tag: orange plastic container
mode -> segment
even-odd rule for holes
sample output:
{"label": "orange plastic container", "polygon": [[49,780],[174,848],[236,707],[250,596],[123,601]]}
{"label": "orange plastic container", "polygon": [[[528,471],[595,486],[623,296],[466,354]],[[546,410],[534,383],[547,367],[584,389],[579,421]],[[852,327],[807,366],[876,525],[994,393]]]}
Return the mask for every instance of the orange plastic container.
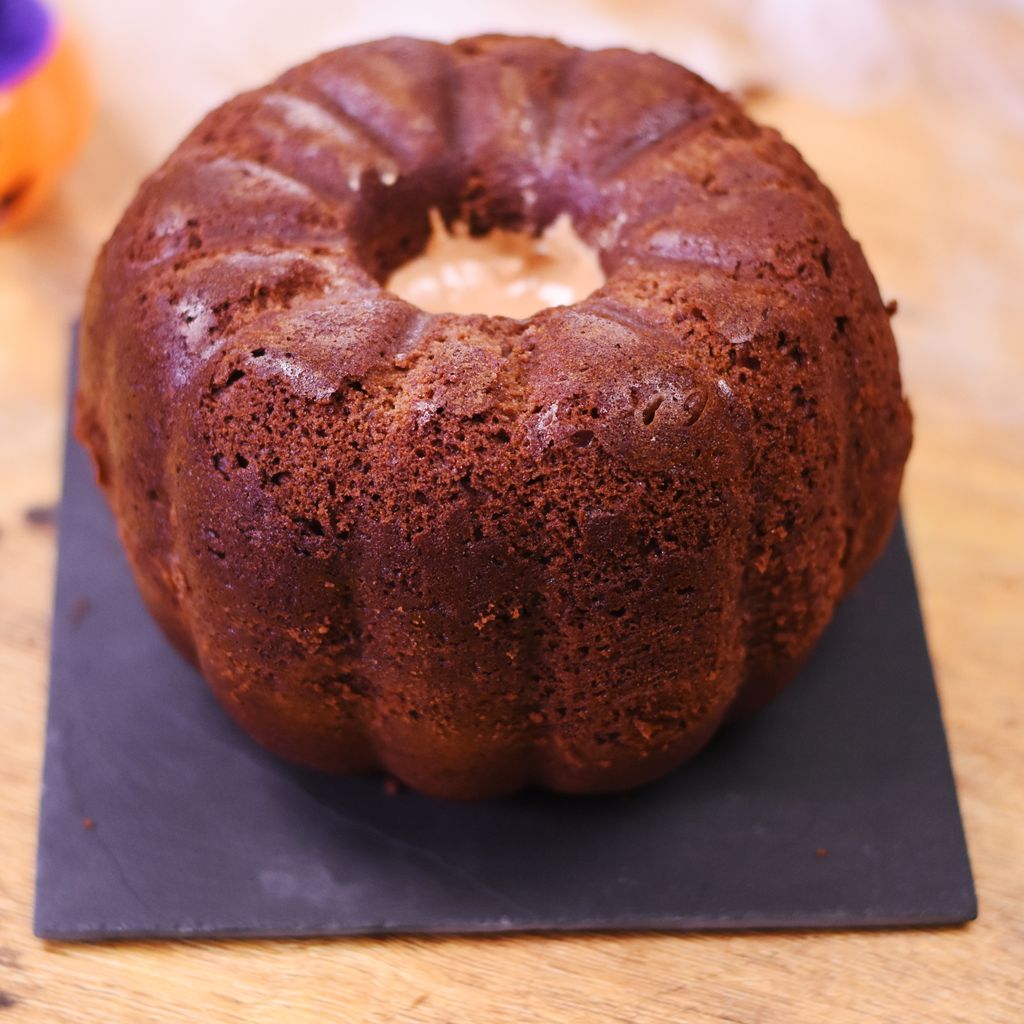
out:
{"label": "orange plastic container", "polygon": [[0,0],[0,231],[11,230],[29,219],[42,205],[83,144],[92,121],[94,102],[92,87],[76,42],[49,10],[35,0]]}

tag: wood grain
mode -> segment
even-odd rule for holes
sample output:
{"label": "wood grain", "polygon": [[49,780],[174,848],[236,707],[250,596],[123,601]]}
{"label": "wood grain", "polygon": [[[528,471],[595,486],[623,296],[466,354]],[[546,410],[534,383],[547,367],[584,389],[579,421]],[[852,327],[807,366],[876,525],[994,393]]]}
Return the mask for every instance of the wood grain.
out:
{"label": "wood grain", "polygon": [[[830,110],[806,93],[783,91],[756,99],[755,113],[797,143],[842,201],[848,224],[863,243],[885,293],[901,302],[896,324],[917,433],[904,499],[980,897],[980,920],[966,928],[846,933],[355,939],[325,941],[134,943],[103,946],[46,945],[31,936],[36,815],[41,761],[55,536],[45,514],[25,512],[57,502],[69,322],[75,317],[92,257],[143,173],[209,104],[313,51],[392,27],[385,13],[311,0],[264,9],[243,25],[237,3],[215,17],[207,4],[184,3],[171,20],[164,4],[83,2],[70,5],[97,60],[103,111],[87,153],[41,220],[0,245],[0,741],[0,1023],[182,1021],[403,1022],[482,1021],[763,1022],[818,1021],[985,1022],[1022,1020],[1024,968],[1024,767],[1021,704],[1024,591],[1024,132],[1019,107],[1008,111],[981,80],[947,89],[940,74],[916,74],[871,108]],[[542,30],[589,41],[579,27],[582,8],[608,33],[621,24],[623,41],[677,53],[685,26],[654,5],[632,18],[626,4],[550,2],[495,21],[515,28],[532,16]],[[1022,43],[1021,20],[976,4],[967,24],[983,61]],[[923,62],[952,29],[917,14],[900,22],[901,37]],[[717,15],[697,27],[725,47],[734,28]],[[479,26],[456,12],[443,34]]]}

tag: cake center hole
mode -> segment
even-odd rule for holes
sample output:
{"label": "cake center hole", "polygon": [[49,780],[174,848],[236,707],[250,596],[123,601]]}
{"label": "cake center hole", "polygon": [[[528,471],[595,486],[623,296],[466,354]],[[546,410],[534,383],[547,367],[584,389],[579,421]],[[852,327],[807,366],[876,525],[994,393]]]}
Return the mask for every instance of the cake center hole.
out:
{"label": "cake center hole", "polygon": [[576,233],[568,215],[562,214],[538,237],[497,229],[480,238],[470,237],[464,225],[456,224],[450,233],[437,211],[430,211],[432,233],[424,252],[395,270],[386,286],[405,300],[431,313],[482,314],[522,319],[548,307],[576,303],[606,282],[596,254]]}

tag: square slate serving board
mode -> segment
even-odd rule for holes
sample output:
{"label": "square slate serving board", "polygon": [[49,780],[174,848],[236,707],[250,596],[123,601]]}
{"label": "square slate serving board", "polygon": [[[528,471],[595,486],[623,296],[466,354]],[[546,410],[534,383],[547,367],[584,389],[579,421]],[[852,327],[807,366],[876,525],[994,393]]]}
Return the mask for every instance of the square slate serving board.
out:
{"label": "square slate serving board", "polygon": [[84,451],[72,440],[67,444],[38,857],[35,930],[43,938],[81,940],[154,936],[271,936],[600,929],[745,929],[952,924],[974,918],[976,901],[908,550],[901,526],[877,566],[841,609],[802,675],[784,695],[752,720],[728,729],[698,759],[655,786],[622,797],[574,799],[534,794],[481,804],[448,803],[390,789],[379,779],[334,779],[292,769],[255,747],[220,711],[198,674],[167,644],[141,603]]}

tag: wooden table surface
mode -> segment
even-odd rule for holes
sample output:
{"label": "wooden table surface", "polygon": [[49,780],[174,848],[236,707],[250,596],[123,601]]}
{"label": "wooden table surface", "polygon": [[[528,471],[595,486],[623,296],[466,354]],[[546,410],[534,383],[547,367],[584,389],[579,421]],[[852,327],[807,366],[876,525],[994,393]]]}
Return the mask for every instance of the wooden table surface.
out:
{"label": "wooden table surface", "polygon": [[[270,1021],[627,1021],[631,1022],[1024,1021],[1024,723],[1019,698],[1024,676],[1024,302],[1024,16],[993,5],[833,5],[812,46],[786,2],[721,5],[693,3],[684,21],[672,5],[546,0],[483,16],[470,5],[363,5],[294,0],[286,4],[179,3],[84,1],[69,5],[96,63],[102,112],[86,153],[42,217],[25,232],[0,242],[0,829],[0,1022]],[[562,35],[584,43],[620,41],[690,61],[725,85],[770,84],[750,101],[757,116],[783,128],[840,197],[849,226],[864,244],[886,296],[899,298],[897,332],[917,429],[904,500],[980,899],[980,919],[965,928],[839,933],[348,939],[328,941],[134,943],[78,946],[39,942],[31,933],[36,818],[41,764],[55,535],[47,511],[57,500],[69,323],[76,314],[92,257],[141,176],[207,106],[316,50],[398,29],[447,37],[492,26]]]}

